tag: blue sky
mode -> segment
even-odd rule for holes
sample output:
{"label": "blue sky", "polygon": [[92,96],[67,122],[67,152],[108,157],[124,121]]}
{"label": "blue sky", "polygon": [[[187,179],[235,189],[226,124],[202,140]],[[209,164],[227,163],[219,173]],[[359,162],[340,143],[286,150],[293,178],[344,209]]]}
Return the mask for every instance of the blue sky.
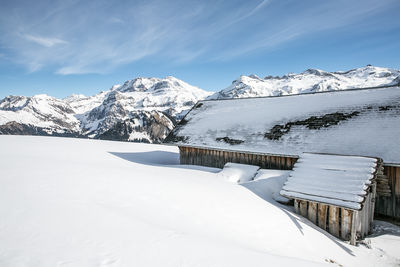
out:
{"label": "blue sky", "polygon": [[276,75],[303,71],[308,68],[317,68],[329,71],[344,70],[364,66],[368,64],[400,69],[400,20],[398,16],[400,0],[369,0],[357,1],[349,0],[315,1],[311,0],[207,1],[75,1],[33,1],[3,0],[0,12],[0,98],[9,95],[30,95],[44,93],[57,97],[64,97],[73,93],[91,95],[138,76],[155,77],[174,76],[206,90],[215,91],[226,87],[241,74]]}

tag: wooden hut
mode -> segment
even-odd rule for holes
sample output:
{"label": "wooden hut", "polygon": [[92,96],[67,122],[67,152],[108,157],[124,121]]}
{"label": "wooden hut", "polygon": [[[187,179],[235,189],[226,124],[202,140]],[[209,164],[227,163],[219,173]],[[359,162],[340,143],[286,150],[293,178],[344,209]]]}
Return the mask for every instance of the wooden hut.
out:
{"label": "wooden hut", "polygon": [[323,154],[303,153],[295,165],[281,191],[280,194],[288,198],[294,199],[294,207],[296,212],[307,218],[315,224],[335,236],[344,240],[350,240],[350,243],[354,245],[357,239],[361,239],[372,231],[372,223],[374,216],[374,208],[376,192],[376,182],[378,174],[381,169],[381,160],[376,158]]}
{"label": "wooden hut", "polygon": [[292,169],[299,156],[304,152],[328,153],[382,158],[383,162],[383,173],[379,174],[376,181],[377,200],[375,206],[376,214],[387,216],[400,220],[400,143],[397,138],[400,134],[400,86],[369,89],[360,89],[284,96],[219,100],[207,100],[198,102],[171,132],[164,142],[167,144],[179,146],[181,164],[192,164],[222,168],[226,162],[232,162],[258,165],[263,168],[280,169]]}

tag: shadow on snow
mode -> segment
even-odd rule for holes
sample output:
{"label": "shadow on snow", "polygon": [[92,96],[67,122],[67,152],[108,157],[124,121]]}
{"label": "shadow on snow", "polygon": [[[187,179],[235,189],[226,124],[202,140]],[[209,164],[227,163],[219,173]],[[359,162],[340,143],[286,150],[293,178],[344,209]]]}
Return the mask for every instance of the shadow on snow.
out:
{"label": "shadow on snow", "polygon": [[179,153],[157,150],[153,151],[141,152],[133,152],[129,153],[125,152],[107,152],[120,158],[134,163],[152,166],[166,167],[173,168],[189,169],[215,173],[219,172],[222,169],[193,165],[179,165]]}

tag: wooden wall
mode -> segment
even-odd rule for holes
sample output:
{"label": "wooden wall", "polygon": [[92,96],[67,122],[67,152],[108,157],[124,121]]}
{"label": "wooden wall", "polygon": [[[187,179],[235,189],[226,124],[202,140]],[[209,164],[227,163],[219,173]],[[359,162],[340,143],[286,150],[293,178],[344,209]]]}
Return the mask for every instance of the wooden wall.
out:
{"label": "wooden wall", "polygon": [[362,204],[362,209],[358,211],[352,210],[337,206],[325,204],[317,202],[297,199],[294,200],[294,206],[295,212],[307,218],[316,225],[335,236],[343,240],[350,240],[351,245],[356,245],[356,241],[362,239],[372,232],[374,213],[374,200],[376,193],[376,184],[374,182],[367,192],[367,196]]}
{"label": "wooden wall", "polygon": [[266,155],[254,154],[242,152],[225,151],[208,149],[204,149],[188,147],[183,147],[179,147],[180,151],[180,164],[196,165],[207,166],[211,167],[222,168],[227,162],[240,163],[260,166],[261,168],[270,169],[274,169],[291,170],[294,164],[297,160],[297,158],[280,156]]}
{"label": "wooden wall", "polygon": [[400,167],[384,166],[384,173],[388,178],[391,191],[391,196],[377,196],[376,202],[375,209],[376,214],[380,215],[387,216],[394,218],[400,221]]}
{"label": "wooden wall", "polygon": [[[298,158],[292,157],[252,154],[244,152],[222,151],[220,150],[204,149],[180,146],[180,163],[182,164],[206,166],[212,167],[223,168],[225,163],[230,162],[256,165],[266,169],[274,169],[291,170]],[[396,220],[400,221],[400,167],[384,166],[384,174],[388,176],[389,181],[389,185],[391,189],[391,196],[381,196],[377,195],[375,206],[375,210],[376,214],[390,217]]]}

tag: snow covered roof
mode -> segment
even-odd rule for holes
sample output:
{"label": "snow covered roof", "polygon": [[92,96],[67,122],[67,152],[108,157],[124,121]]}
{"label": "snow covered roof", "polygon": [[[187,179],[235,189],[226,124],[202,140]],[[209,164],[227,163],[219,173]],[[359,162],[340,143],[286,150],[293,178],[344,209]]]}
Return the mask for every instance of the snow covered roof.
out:
{"label": "snow covered roof", "polygon": [[397,139],[400,134],[400,87],[383,87],[376,89],[364,89],[273,97],[249,98],[222,100],[208,100],[198,102],[187,115],[175,128],[166,139],[165,143],[177,145],[240,151],[250,151],[255,153],[274,154],[297,156],[304,152],[311,152],[381,157],[385,163],[400,164],[400,143]]}
{"label": "snow covered roof", "polygon": [[375,177],[377,166],[377,159],[373,158],[353,156],[348,156],[321,154],[303,153],[295,165],[283,187],[280,194],[286,197],[318,202],[324,203],[356,210],[360,210],[364,201],[368,189],[371,184],[371,180]]}

